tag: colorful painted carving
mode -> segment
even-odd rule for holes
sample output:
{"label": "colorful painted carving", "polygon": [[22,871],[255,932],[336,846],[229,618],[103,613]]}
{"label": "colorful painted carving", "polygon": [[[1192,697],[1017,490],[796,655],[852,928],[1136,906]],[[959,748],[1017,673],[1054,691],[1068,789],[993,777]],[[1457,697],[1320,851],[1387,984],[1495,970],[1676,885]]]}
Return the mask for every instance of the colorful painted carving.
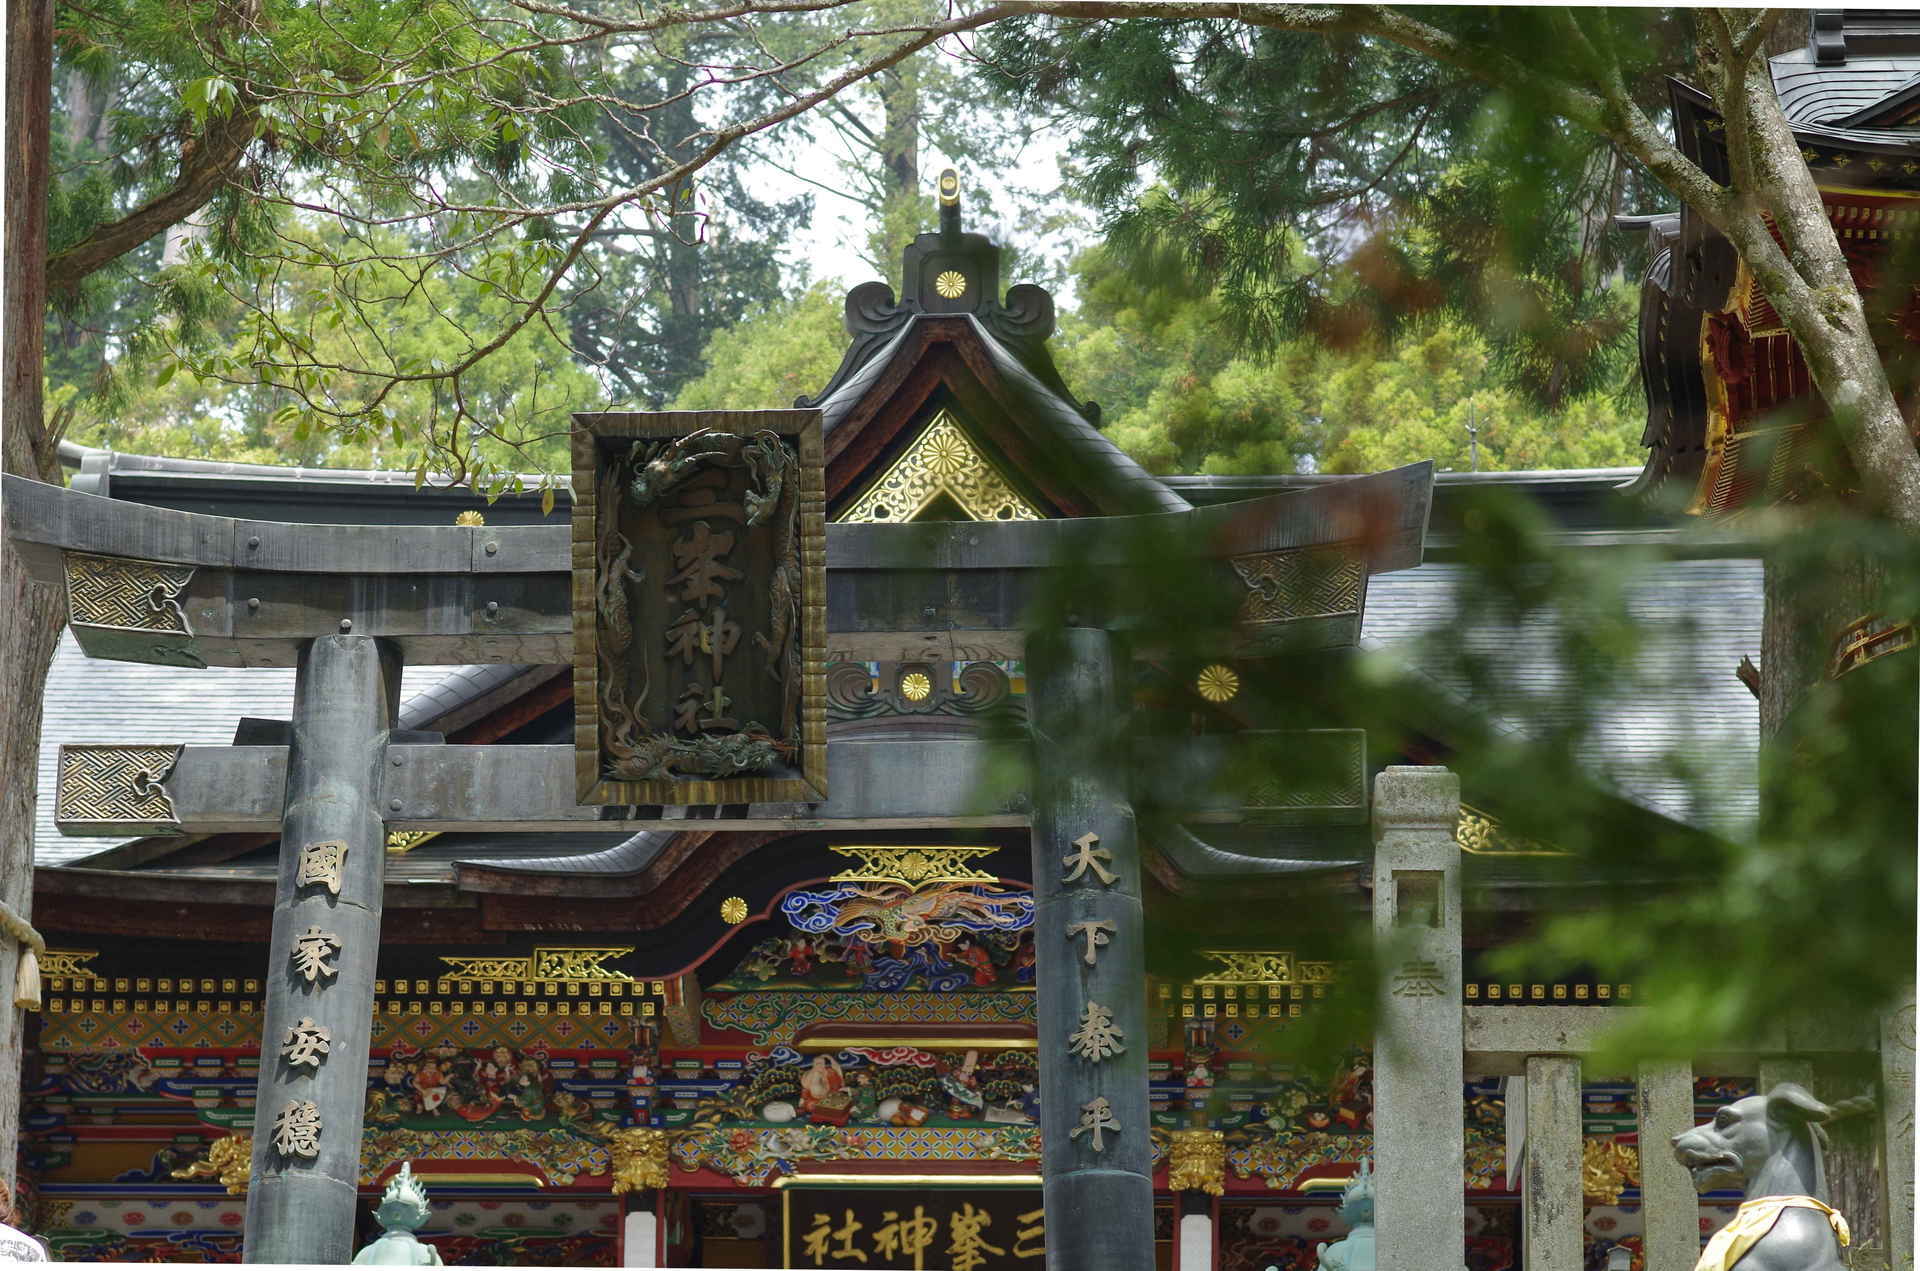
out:
{"label": "colorful painted carving", "polygon": [[892,883],[842,883],[815,890],[795,890],[783,898],[779,907],[794,934],[763,939],[751,948],[730,975],[711,986],[715,992],[792,988],[946,992],[996,989],[1032,985],[1034,958],[1030,937],[1034,909],[1030,893],[995,883],[946,882],[918,888]]}

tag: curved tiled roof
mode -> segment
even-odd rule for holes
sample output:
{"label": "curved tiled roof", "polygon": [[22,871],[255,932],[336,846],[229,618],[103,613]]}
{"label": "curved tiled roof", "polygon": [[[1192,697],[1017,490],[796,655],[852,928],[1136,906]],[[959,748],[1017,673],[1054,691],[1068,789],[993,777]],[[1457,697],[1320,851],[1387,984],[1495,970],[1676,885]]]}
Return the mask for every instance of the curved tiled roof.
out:
{"label": "curved tiled roof", "polygon": [[986,351],[1003,387],[1015,397],[1015,423],[1031,434],[1039,450],[1069,469],[1107,505],[1103,510],[1113,513],[1140,513],[1187,510],[1191,504],[1123,452],[1088,420],[1079,407],[1046,383],[1018,355],[999,341],[975,315],[915,315],[888,341],[816,403],[823,414],[823,431],[830,436],[868,395],[892,363],[917,341],[916,328],[920,323],[964,318],[981,347]]}

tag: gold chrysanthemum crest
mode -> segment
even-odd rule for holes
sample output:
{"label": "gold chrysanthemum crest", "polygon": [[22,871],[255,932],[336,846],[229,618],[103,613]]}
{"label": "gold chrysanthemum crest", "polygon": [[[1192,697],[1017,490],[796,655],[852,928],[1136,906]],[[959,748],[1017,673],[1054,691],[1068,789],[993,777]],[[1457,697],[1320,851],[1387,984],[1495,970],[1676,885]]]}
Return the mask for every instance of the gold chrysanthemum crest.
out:
{"label": "gold chrysanthemum crest", "polygon": [[1224,665],[1214,664],[1203,669],[1196,678],[1195,686],[1200,695],[1210,701],[1218,703],[1232,700],[1238,694],[1240,687],[1240,678],[1234,670]]}

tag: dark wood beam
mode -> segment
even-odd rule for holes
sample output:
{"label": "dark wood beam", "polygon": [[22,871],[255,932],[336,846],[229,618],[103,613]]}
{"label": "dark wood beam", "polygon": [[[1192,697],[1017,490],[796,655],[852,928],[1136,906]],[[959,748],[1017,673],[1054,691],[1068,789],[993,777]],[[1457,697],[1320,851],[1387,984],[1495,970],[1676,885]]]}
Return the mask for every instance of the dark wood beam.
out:
{"label": "dark wood beam", "polygon": [[[908,829],[1023,827],[1028,826],[1030,750],[1025,740],[895,737],[829,741],[832,797],[820,804],[762,804],[696,808],[603,808],[575,804],[571,778],[575,749],[562,745],[391,745],[382,771],[378,807],[389,829],[537,831]],[[55,819],[63,834],[83,836],[278,832],[285,794],[286,746],[177,747],[62,746]],[[1366,820],[1365,734],[1358,729],[1141,740],[1137,747],[1133,783],[1185,808],[1194,822],[1260,821],[1279,824],[1353,824]],[[1291,771],[1291,782],[1254,785],[1271,804],[1253,806],[1214,787],[1253,772]]]}
{"label": "dark wood beam", "polygon": [[[411,664],[490,663],[569,665],[572,651],[569,527],[412,527],[309,525],[207,516],[108,499],[7,476],[4,485],[4,528],[36,579],[66,588],[74,568],[94,570],[87,592],[101,603],[75,603],[75,636],[92,656],[187,665],[292,666],[300,645],[318,635],[348,633],[395,641]],[[1356,559],[1363,575],[1413,567],[1420,559],[1431,493],[1432,465],[1419,466],[1185,512],[1041,521],[828,526],[828,626],[830,651],[851,660],[994,659],[1023,657],[1022,618],[1064,561],[1082,569],[1127,571],[1142,542],[1171,544],[1232,581],[1231,557],[1332,547]],[[1358,634],[1363,585],[1350,600],[1323,611],[1308,609],[1270,625],[1289,649],[1352,644]],[[157,593],[178,603],[116,613],[115,597],[145,598]],[[1088,613],[1081,620],[1125,625],[1123,615]]]}

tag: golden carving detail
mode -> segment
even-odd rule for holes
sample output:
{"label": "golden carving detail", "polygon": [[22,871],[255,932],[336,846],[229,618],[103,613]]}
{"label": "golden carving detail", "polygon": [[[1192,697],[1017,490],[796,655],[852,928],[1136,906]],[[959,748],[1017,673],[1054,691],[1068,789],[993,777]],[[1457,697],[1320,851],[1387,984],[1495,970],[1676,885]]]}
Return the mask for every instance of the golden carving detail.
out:
{"label": "golden carving detail", "polygon": [[614,1195],[667,1187],[669,1163],[669,1139],[667,1130],[638,1127],[618,1130],[607,1137],[612,1157],[612,1175],[611,1190]]}
{"label": "golden carving detail", "polygon": [[252,1136],[242,1134],[233,1134],[212,1141],[208,1146],[206,1159],[194,1162],[185,1168],[171,1171],[171,1177],[186,1180],[213,1178],[226,1187],[229,1195],[246,1195],[250,1179],[252,1155]]}
{"label": "golden carving detail", "polygon": [[1261,624],[1309,618],[1338,616],[1358,613],[1366,574],[1365,557],[1354,547],[1338,545],[1327,547],[1296,548],[1232,557],[1230,562],[1248,590],[1238,618],[1244,623]]}
{"label": "golden carving detail", "polygon": [[1615,1205],[1627,1186],[1638,1186],[1640,1174],[1637,1149],[1612,1137],[1588,1137],[1583,1140],[1582,1159],[1582,1190],[1587,1204]]}
{"label": "golden carving detail", "polygon": [[955,270],[946,270],[939,273],[934,280],[935,289],[940,296],[947,299],[956,299],[965,294],[967,287],[967,280],[964,274]]}
{"label": "golden carving detail", "polygon": [[1169,1188],[1173,1191],[1199,1191],[1216,1197],[1223,1193],[1226,1161],[1225,1136],[1223,1131],[1204,1129],[1174,1130],[1171,1135],[1168,1170]]}
{"label": "golden carving detail", "polygon": [[899,690],[903,698],[913,702],[925,701],[931,694],[933,687],[930,677],[923,671],[912,671],[901,677],[899,684]]}
{"label": "golden carving detail", "polygon": [[1296,960],[1291,951],[1242,951],[1200,950],[1200,954],[1219,963],[1222,969],[1194,978],[1193,983],[1269,986],[1328,984],[1334,980],[1333,963]]}
{"label": "golden carving detail", "polygon": [[459,979],[531,983],[579,981],[632,981],[632,975],[605,967],[605,961],[634,952],[632,946],[622,947],[575,947],[537,948],[527,957],[441,957],[450,968],[449,976]]}
{"label": "golden carving detail", "polygon": [[404,854],[438,836],[439,831],[404,830],[389,830],[386,836],[385,845],[386,851],[392,854]]}
{"label": "golden carving detail", "polygon": [[125,826],[132,832],[178,832],[178,816],[164,784],[182,753],[183,747],[166,745],[63,745],[60,749],[56,804],[57,823],[98,827]]}
{"label": "golden carving detail", "polygon": [[997,470],[949,414],[943,411],[861,498],[837,519],[847,523],[890,523],[910,521],[938,497],[946,494],[971,520],[1040,520],[1044,516],[1021,496]]}
{"label": "golden carving detail", "polygon": [[464,527],[480,527],[485,525],[484,515],[478,510],[469,509],[461,512],[454,518],[454,525]]}
{"label": "golden carving detail", "polygon": [[731,925],[737,925],[745,920],[749,914],[749,908],[745,899],[738,896],[729,896],[721,903],[719,912],[722,920]]}
{"label": "golden carving detail", "polygon": [[1879,615],[1869,614],[1855,620],[1844,627],[1836,638],[1828,669],[1829,679],[1837,679],[1882,657],[1914,648],[1916,642],[1915,629],[1911,622],[1893,622]]}
{"label": "golden carving detail", "polygon": [[1232,700],[1240,690],[1240,678],[1234,670],[1224,665],[1214,664],[1206,667],[1199,674],[1195,682],[1196,691],[1209,702],[1222,703]]}
{"label": "golden carving detail", "polygon": [[1469,854],[1507,856],[1562,856],[1568,853],[1536,841],[1515,836],[1503,830],[1499,822],[1485,811],[1463,803],[1456,827],[1456,841],[1463,851]]}
{"label": "golden carving detail", "polygon": [[87,964],[100,955],[98,950],[48,950],[38,956],[40,973],[45,977],[92,977],[97,973]]}
{"label": "golden carving detail", "polygon": [[858,858],[856,867],[832,875],[830,882],[893,883],[914,889],[940,883],[996,882],[997,875],[969,866],[967,862],[999,850],[993,845],[888,846],[836,845],[829,849],[839,855]]}

